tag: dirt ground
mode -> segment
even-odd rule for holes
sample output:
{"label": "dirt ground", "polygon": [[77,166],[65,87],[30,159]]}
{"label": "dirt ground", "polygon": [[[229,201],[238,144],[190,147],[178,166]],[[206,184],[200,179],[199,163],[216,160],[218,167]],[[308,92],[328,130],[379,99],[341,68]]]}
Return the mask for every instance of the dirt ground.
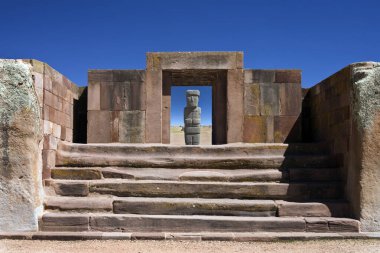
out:
{"label": "dirt ground", "polygon": [[[170,133],[170,144],[181,145],[185,145],[184,134],[181,127],[177,126],[171,126]],[[211,126],[202,126],[201,129],[201,137],[200,144],[203,145],[211,145],[212,135],[212,131]]]}
{"label": "dirt ground", "polygon": [[240,242],[208,242],[178,241],[50,241],[6,240],[0,240],[0,253],[65,253],[69,252],[74,253],[106,253],[110,252],[115,253],[123,252],[134,253],[183,253],[209,253],[213,252],[222,253],[236,253],[245,252],[249,253],[260,252],[268,252],[315,253],[346,253],[350,252],[355,253],[361,252],[370,253],[380,252],[380,240],[331,240],[309,241],[277,242],[254,242],[248,243]]}

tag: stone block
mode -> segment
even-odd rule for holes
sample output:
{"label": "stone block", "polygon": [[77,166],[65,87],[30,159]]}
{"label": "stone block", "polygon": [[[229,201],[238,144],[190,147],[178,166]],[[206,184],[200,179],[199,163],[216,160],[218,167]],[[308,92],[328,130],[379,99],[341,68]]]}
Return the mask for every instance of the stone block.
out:
{"label": "stone block", "polygon": [[66,133],[65,140],[69,142],[72,142],[73,140],[73,129],[69,128],[66,128]]}
{"label": "stone block", "polygon": [[284,84],[277,84],[279,85],[279,89],[280,111],[280,115],[292,116],[296,116],[300,115],[302,107],[302,102],[301,85],[296,83],[297,84],[290,83],[286,83]]}
{"label": "stone block", "polygon": [[227,75],[227,83],[228,81],[227,90],[227,143],[242,142],[243,140],[244,111],[244,71],[240,69],[235,70],[228,70]]}
{"label": "stone block", "polygon": [[45,198],[44,204],[46,209],[51,209],[63,211],[68,211],[85,212],[83,211],[92,212],[105,212],[112,211],[113,207],[112,206],[113,199],[108,197],[102,197],[98,196],[94,197],[86,197],[82,198],[74,197],[62,197],[50,196]]}
{"label": "stone block", "polygon": [[141,83],[145,81],[145,70],[113,70],[113,82],[134,82]]}
{"label": "stone block", "polygon": [[46,90],[50,92],[52,91],[52,80],[51,76],[50,76],[46,74],[44,76],[44,90]]}
{"label": "stone block", "polygon": [[42,177],[43,179],[47,179],[51,177],[51,169],[55,167],[56,159],[56,151],[54,150],[43,150],[42,153],[42,160],[43,166]]}
{"label": "stone block", "polygon": [[172,52],[168,53],[147,53],[147,70],[176,69],[239,69],[243,68],[243,52]]}
{"label": "stone block", "polygon": [[111,142],[111,129],[112,125],[111,121],[112,119],[112,115],[110,111],[88,111],[87,118],[88,116],[88,120],[87,139],[88,143],[106,143]]}
{"label": "stone block", "polygon": [[162,143],[162,107],[161,109],[162,103],[162,71],[150,71],[150,70],[146,72],[146,98],[150,98],[146,100],[146,124],[145,122],[146,130],[146,143]]}
{"label": "stone block", "polygon": [[101,99],[100,90],[100,82],[90,82],[88,86],[88,108],[86,109],[93,111],[102,109],[100,107],[100,97]]}
{"label": "stone block", "polygon": [[51,213],[47,213],[49,214],[44,214],[42,217],[42,223],[41,230],[44,231],[88,231],[89,229],[89,216],[85,215],[77,214],[67,214]]}
{"label": "stone block", "polygon": [[301,84],[301,71],[299,70],[276,70],[275,75],[275,83],[296,83]]}
{"label": "stone block", "polygon": [[101,83],[100,88],[100,109],[114,111],[118,110],[122,111],[129,110],[139,110],[143,107],[144,95],[145,97],[144,87],[143,83],[134,81],[128,81],[124,82],[105,82]]}
{"label": "stone block", "polygon": [[272,116],[245,116],[244,119],[244,136],[243,141],[249,143],[260,143],[273,142],[274,135],[273,134],[274,124],[274,120]]}
{"label": "stone block", "polygon": [[30,59],[32,60],[29,60],[29,62],[33,67],[33,72],[36,72],[40,74],[44,74],[44,67],[45,63],[42,62],[34,59]]}
{"label": "stone block", "polygon": [[88,80],[89,84],[93,84],[95,82],[112,82],[113,80],[113,71],[111,70],[89,70],[88,73]]}
{"label": "stone block", "polygon": [[55,106],[54,101],[54,95],[50,92],[46,90],[45,89],[44,96],[44,105],[49,105],[47,106],[53,107]]}
{"label": "stone block", "polygon": [[311,202],[305,203],[292,202],[282,201],[276,201],[276,202],[278,209],[278,215],[281,217],[286,216],[295,217],[293,216],[306,217],[329,217],[331,216],[331,212],[328,206],[322,203]]}
{"label": "stone block", "polygon": [[26,63],[21,60],[0,59],[0,151],[0,220],[0,231],[4,232],[27,231],[34,231],[38,230],[38,218],[43,191],[40,176],[41,161],[40,161],[42,132],[40,108],[36,94],[34,90],[31,68],[29,63]]}
{"label": "stone block", "polygon": [[53,124],[53,136],[59,139],[61,138],[61,125],[55,124]]}
{"label": "stone block", "polygon": [[50,135],[44,135],[44,140],[43,149],[46,150],[57,150],[58,139],[53,136],[54,135],[48,134]]}
{"label": "stone block", "polygon": [[359,232],[360,230],[360,222],[356,220],[344,218],[326,218],[326,219],[328,222],[329,230],[332,232]]}
{"label": "stone block", "polygon": [[274,142],[278,143],[289,142],[299,142],[301,139],[302,132],[301,131],[301,127],[300,118],[297,116],[275,116],[274,119]]}
{"label": "stone block", "polygon": [[43,119],[45,120],[49,120],[50,118],[50,107],[46,105],[44,105],[42,109],[43,115]]}
{"label": "stone block", "polygon": [[51,121],[47,120],[43,120],[43,134],[45,135],[54,133],[53,132],[53,123]]}
{"label": "stone block", "polygon": [[53,185],[55,192],[57,195],[68,196],[74,196],[83,197],[88,195],[89,193],[89,187],[88,183],[84,182],[68,182],[62,183],[58,182],[54,182]]}
{"label": "stone block", "polygon": [[34,72],[33,75],[34,87],[37,89],[41,89],[42,91],[43,87],[43,78],[44,80],[43,74]]}
{"label": "stone block", "polygon": [[328,223],[325,219],[317,218],[309,217],[311,218],[305,218],[306,224],[306,232],[320,232],[318,233],[328,232],[329,230]]}
{"label": "stone block", "polygon": [[70,168],[56,168],[51,171],[52,178],[56,179],[75,180],[88,180],[101,179],[102,175],[100,171],[96,169],[90,169]]}
{"label": "stone block", "polygon": [[280,104],[279,95],[279,88],[278,84],[269,84],[265,83],[267,84],[260,84],[260,114],[263,115],[271,115],[275,116],[276,115],[280,115],[280,107],[279,102]]}
{"label": "stone block", "polygon": [[128,111],[124,112],[120,112],[119,117],[119,131],[118,129],[119,137],[119,142],[130,143],[144,143],[145,141],[145,112],[143,111]]}
{"label": "stone block", "polygon": [[252,78],[251,83],[274,83],[275,79],[275,71],[273,70],[253,70],[252,74]]}
{"label": "stone block", "polygon": [[254,115],[260,115],[260,86],[256,84],[246,84],[245,86],[244,97],[245,95],[244,102],[244,106],[245,106],[244,110],[244,114],[249,116]]}

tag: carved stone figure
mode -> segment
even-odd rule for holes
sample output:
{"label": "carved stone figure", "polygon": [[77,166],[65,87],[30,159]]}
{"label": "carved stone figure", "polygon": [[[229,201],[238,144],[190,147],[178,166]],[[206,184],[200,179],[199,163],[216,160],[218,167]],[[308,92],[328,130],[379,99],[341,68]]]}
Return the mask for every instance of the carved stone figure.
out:
{"label": "carved stone figure", "polygon": [[198,90],[188,90],[187,89],[186,94],[187,105],[184,110],[184,120],[185,126],[184,130],[185,134],[185,141],[186,145],[199,145],[200,143],[200,133],[201,127],[200,129],[201,117],[201,108],[197,106],[199,101],[200,91]]}

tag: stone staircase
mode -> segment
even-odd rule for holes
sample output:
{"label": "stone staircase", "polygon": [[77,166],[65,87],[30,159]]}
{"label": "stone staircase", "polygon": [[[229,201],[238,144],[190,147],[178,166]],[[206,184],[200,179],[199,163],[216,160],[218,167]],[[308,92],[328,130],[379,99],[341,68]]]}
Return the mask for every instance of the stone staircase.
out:
{"label": "stone staircase", "polygon": [[347,202],[343,198],[342,185],[339,179],[339,158],[326,154],[327,146],[322,143],[284,144],[233,144],[213,146],[178,146],[158,144],[76,144],[61,142],[58,147],[56,159],[56,167],[52,171],[52,179],[45,180],[46,197],[44,202],[45,210],[40,222],[41,231],[92,231],[115,232],[188,232],[192,233],[211,232],[359,232],[359,222],[348,218],[350,213]]}

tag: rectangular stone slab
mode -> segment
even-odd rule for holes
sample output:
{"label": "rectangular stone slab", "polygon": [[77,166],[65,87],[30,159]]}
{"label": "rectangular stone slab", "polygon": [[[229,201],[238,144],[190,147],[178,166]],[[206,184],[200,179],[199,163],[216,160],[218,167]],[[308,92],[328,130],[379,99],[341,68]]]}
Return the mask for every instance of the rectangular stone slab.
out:
{"label": "rectangular stone slab", "polygon": [[90,224],[91,230],[100,231],[151,232],[202,232],[206,231],[221,232],[245,232],[266,231],[270,232],[279,231],[286,231],[301,232],[305,231],[305,223],[304,219],[300,218],[255,217],[239,217],[217,216],[204,216],[150,215],[100,215],[90,217]]}
{"label": "rectangular stone slab", "polygon": [[263,217],[276,215],[276,207],[273,200],[245,200],[223,199],[209,199],[187,198],[183,199],[179,198],[139,198],[131,197],[129,198],[117,198],[113,203],[114,213],[152,214],[165,214],[188,215],[221,215],[252,216],[259,216]]}

